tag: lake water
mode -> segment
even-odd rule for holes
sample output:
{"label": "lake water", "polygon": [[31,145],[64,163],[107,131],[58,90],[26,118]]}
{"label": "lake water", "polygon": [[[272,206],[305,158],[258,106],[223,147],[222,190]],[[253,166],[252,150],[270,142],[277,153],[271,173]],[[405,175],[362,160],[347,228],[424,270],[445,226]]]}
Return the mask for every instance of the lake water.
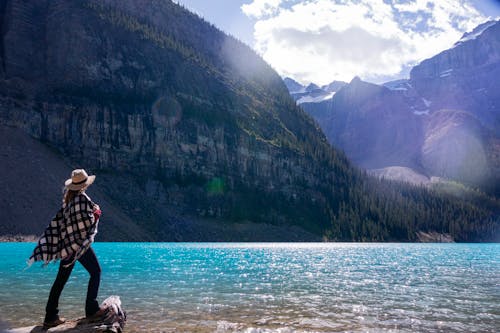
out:
{"label": "lake water", "polygon": [[[98,243],[93,245],[103,270],[99,301],[110,295],[119,295],[128,314],[126,332],[421,332],[500,332],[500,244],[449,244],[273,243]],[[42,268],[37,263],[25,271],[25,260],[35,245],[31,243],[0,243],[0,319],[9,326],[28,326],[42,322],[46,299],[57,270],[57,264]],[[86,272],[78,263],[60,299],[61,315],[71,318],[82,317],[88,277]]]}

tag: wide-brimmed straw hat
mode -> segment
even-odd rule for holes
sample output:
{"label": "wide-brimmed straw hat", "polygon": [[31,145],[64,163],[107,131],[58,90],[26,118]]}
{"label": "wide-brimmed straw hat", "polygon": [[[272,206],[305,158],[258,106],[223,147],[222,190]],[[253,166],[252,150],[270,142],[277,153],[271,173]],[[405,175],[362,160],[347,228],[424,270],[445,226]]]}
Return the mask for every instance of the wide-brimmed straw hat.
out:
{"label": "wide-brimmed straw hat", "polygon": [[74,169],[71,174],[71,178],[66,180],[65,182],[65,186],[67,189],[77,191],[82,189],[88,186],[93,183],[95,179],[95,175],[91,175],[90,177],[84,169]]}

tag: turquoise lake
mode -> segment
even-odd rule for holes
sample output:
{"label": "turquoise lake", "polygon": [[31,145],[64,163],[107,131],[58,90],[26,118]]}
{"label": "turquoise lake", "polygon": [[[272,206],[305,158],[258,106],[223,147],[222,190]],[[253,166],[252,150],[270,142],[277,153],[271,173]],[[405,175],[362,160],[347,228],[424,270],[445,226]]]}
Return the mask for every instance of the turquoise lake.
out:
{"label": "turquoise lake", "polygon": [[[128,316],[126,332],[423,332],[498,332],[500,328],[500,244],[405,244],[321,243],[95,243],[94,248],[103,270],[99,296],[101,301],[110,295],[119,295]],[[25,262],[34,247],[34,243],[0,243],[0,317],[3,326],[18,327],[38,324],[43,320],[46,298],[59,266],[54,264],[42,269],[39,263],[27,269]],[[86,271],[78,263],[60,299],[61,316],[69,318],[82,317],[88,278]]]}

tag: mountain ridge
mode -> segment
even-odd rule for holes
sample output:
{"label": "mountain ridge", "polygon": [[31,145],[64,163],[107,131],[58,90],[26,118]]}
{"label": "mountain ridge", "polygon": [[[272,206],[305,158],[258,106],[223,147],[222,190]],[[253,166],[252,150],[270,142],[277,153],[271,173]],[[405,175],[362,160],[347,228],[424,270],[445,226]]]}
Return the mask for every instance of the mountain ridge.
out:
{"label": "mountain ridge", "polygon": [[321,87],[316,84],[312,83],[306,86],[303,85],[292,79],[288,77],[284,77],[283,81],[289,92],[294,99],[298,104],[309,103],[317,103],[330,100],[336,92],[338,92],[341,88],[347,84],[346,82],[334,80],[328,84],[321,86]]}
{"label": "mountain ridge", "polygon": [[475,187],[479,186],[491,193],[500,193],[500,159],[498,153],[500,149],[500,119],[499,115],[500,97],[497,78],[500,74],[500,21],[490,21],[465,34],[453,47],[421,62],[410,71],[410,78],[383,83],[378,92],[361,90],[348,96],[343,91],[356,89],[353,85],[360,86],[357,80],[352,81],[333,96],[331,101],[324,101],[317,103],[301,103],[302,108],[317,120],[327,136],[331,144],[344,150],[354,164],[367,169],[376,169],[394,166],[408,167],[428,177],[436,176],[458,180]]}
{"label": "mountain ridge", "polygon": [[[9,0],[2,11],[6,21],[1,37],[3,70],[0,75],[0,129],[15,127],[53,149],[75,166],[81,166],[98,175],[100,190],[109,204],[127,216],[133,224],[153,240],[254,240],[258,223],[265,230],[279,232],[281,226],[291,230],[285,239],[302,240],[316,239],[337,240],[415,240],[417,232],[449,229],[457,240],[482,240],[497,237],[490,222],[491,211],[431,193],[423,199],[423,190],[394,186],[368,177],[352,166],[345,154],[332,148],[314,120],[295,104],[278,74],[248,47],[170,1],[31,1]],[[459,219],[451,222],[443,206],[458,212]],[[16,188],[14,197],[23,198],[24,188]],[[235,226],[252,225],[240,233]],[[459,230],[454,227],[458,220],[462,224]],[[23,218],[30,219],[29,211]],[[10,219],[5,224],[14,225]]]}
{"label": "mountain ridge", "polygon": [[[173,222],[172,213],[208,219],[247,220],[278,225],[292,221],[319,234],[328,227],[331,211],[316,208],[330,200],[324,195],[331,196],[324,184],[332,184],[332,173],[323,173],[316,165],[315,158],[329,160],[346,179],[353,178],[347,160],[339,153],[329,150],[327,140],[311,119],[292,103],[279,76],[257,56],[245,60],[253,51],[170,2],[157,1],[147,5],[135,1],[77,2],[27,2],[9,1],[5,15],[16,14],[8,20],[10,27],[2,38],[5,48],[2,60],[7,66],[2,78],[1,118],[3,123],[23,129],[29,134],[53,147],[73,161],[84,161],[88,169],[99,171],[107,196],[124,201],[116,203],[136,221],[146,221],[161,239],[165,239]],[[29,41],[35,29],[48,35],[33,42],[27,53],[38,48],[45,58],[17,59],[17,40]],[[234,71],[234,59],[243,59],[248,66]],[[265,201],[276,202],[280,209],[266,208]],[[66,32],[56,39],[49,37],[62,29]],[[221,49],[234,50],[229,60]],[[312,158],[313,145],[319,154]],[[70,40],[79,40],[79,44],[69,45]],[[146,58],[135,50],[149,53]],[[56,51],[67,52],[62,58]]]}

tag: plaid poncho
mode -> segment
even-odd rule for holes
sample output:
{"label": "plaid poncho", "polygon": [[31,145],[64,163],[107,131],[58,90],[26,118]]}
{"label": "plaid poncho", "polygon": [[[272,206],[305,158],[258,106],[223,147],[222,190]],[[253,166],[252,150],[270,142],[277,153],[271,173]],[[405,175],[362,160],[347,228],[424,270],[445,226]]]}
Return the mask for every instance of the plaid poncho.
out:
{"label": "plaid poncho", "polygon": [[79,259],[91,245],[97,232],[98,221],[93,215],[94,204],[91,200],[85,193],[81,193],[71,200],[67,206],[63,206],[57,213],[48,226],[38,241],[38,243],[28,261],[28,264],[38,261],[43,261],[45,265],[51,262],[60,259],[72,258],[72,261],[64,266],[69,266]]}

